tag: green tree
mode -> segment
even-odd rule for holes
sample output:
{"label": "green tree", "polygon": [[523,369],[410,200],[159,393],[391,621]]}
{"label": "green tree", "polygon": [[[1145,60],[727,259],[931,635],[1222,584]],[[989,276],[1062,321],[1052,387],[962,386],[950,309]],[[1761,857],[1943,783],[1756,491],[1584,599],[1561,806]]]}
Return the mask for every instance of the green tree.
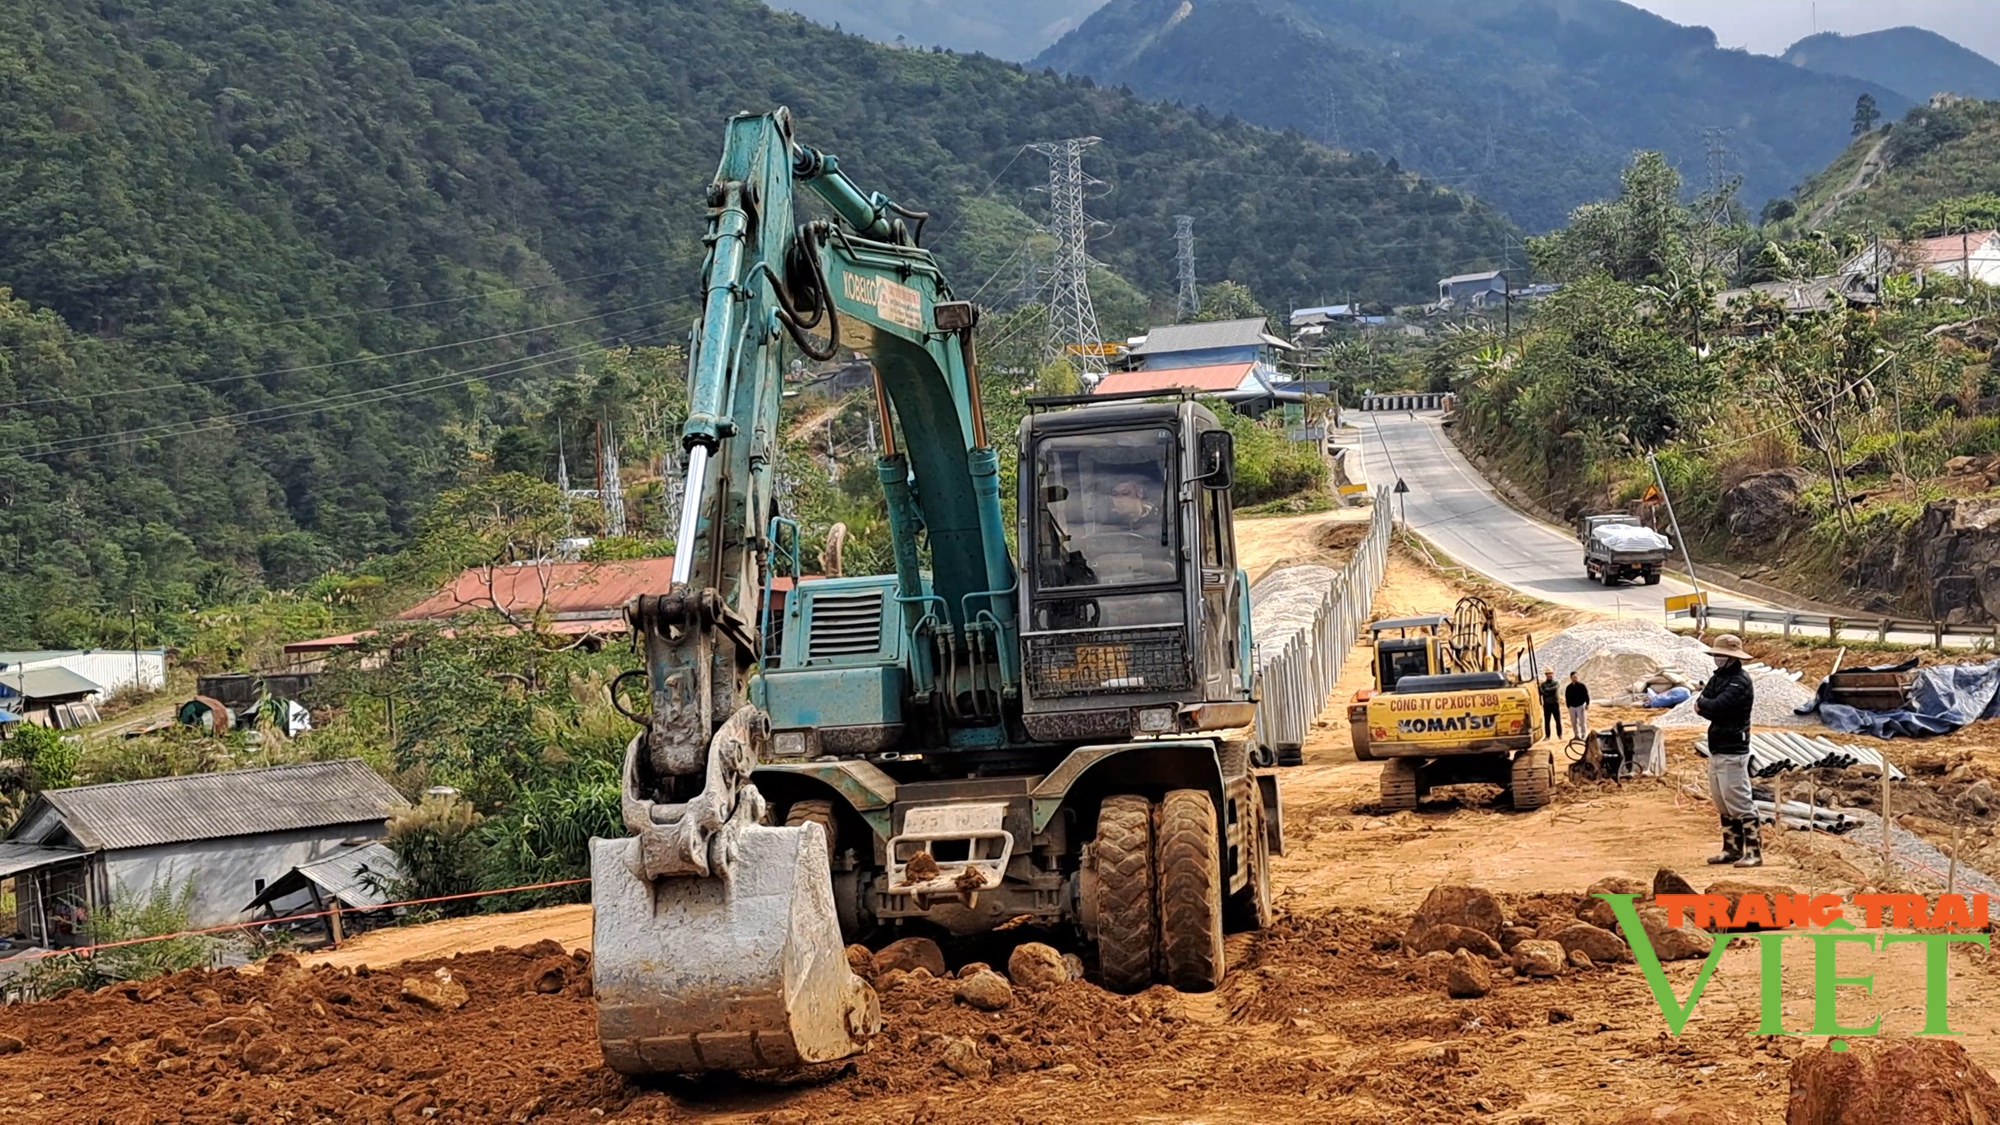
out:
{"label": "green tree", "polygon": [[1882,118],[1882,114],[1872,94],[1864,93],[1858,97],[1855,107],[1852,126],[1852,135],[1857,137],[1865,135],[1873,131]]}
{"label": "green tree", "polygon": [[1268,318],[1269,314],[1247,287],[1235,281],[1227,280],[1202,287],[1200,312],[1194,317],[1194,322],[1209,322],[1258,318]]}

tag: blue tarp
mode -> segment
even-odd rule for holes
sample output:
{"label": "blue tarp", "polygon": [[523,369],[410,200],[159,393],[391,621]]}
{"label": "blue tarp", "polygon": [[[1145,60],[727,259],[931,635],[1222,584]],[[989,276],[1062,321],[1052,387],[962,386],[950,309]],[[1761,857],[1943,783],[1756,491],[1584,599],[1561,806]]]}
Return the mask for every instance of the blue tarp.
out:
{"label": "blue tarp", "polygon": [[1915,658],[1903,664],[1879,666],[1854,671],[1889,672],[1916,671],[1908,709],[1892,711],[1865,711],[1826,700],[1828,685],[1823,682],[1816,700],[1799,709],[1799,714],[1817,713],[1822,722],[1838,734],[1868,734],[1879,738],[1924,737],[1948,734],[1976,721],[2000,718],[2000,661],[1977,664],[1942,665],[1918,669]]}
{"label": "blue tarp", "polygon": [[22,721],[20,716],[0,708],[0,724],[16,722]]}

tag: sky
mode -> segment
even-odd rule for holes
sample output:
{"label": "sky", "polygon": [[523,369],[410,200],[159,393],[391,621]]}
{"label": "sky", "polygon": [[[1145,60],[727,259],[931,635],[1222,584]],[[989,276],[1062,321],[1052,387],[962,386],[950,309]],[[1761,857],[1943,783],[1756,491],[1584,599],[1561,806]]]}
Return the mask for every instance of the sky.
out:
{"label": "sky", "polygon": [[1681,24],[1710,26],[1724,47],[1741,47],[1762,54],[1781,54],[1790,44],[1813,33],[1816,7],[1818,30],[1854,34],[1900,26],[1916,26],[1935,31],[2000,62],[2000,3],[1995,0],[1772,0],[1626,0]]}

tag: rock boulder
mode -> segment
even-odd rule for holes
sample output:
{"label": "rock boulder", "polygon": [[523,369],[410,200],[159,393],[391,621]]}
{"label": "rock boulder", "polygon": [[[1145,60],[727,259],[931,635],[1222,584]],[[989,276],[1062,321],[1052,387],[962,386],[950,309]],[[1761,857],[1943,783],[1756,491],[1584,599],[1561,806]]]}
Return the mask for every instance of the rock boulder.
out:
{"label": "rock boulder", "polygon": [[1455,885],[1442,885],[1433,888],[1417,911],[1406,934],[1406,941],[1414,944],[1424,931],[1434,926],[1449,925],[1481,932],[1497,941],[1505,921],[1504,913],[1498,900],[1489,892],[1481,888]]}
{"label": "rock boulder", "polygon": [[942,978],[947,975],[943,954],[937,943],[927,938],[911,937],[892,942],[873,955],[873,971],[878,975],[894,970],[910,972],[920,968],[926,970],[934,977]]}
{"label": "rock boulder", "polygon": [[2000,620],[2000,497],[1945,499],[1928,504],[1908,538],[1914,556],[1904,579],[1912,588],[1932,590],[1930,612],[1948,623],[1986,623]]}
{"label": "rock boulder", "polygon": [[1544,978],[1558,976],[1566,961],[1565,949],[1553,941],[1527,940],[1517,945],[1513,952],[1513,966],[1516,973],[1522,976]]}
{"label": "rock boulder", "polygon": [[1451,953],[1464,950],[1492,959],[1499,959],[1503,954],[1502,947],[1493,937],[1482,931],[1445,923],[1430,926],[1422,931],[1410,948],[1412,953],[1425,954],[1440,951]]}
{"label": "rock boulder", "polygon": [[1721,500],[1720,514],[1732,537],[1741,540],[1773,541],[1781,537],[1800,521],[1799,501],[1802,493],[1820,478],[1800,466],[1767,471],[1747,478],[1725,492]]}
{"label": "rock boulder", "polygon": [[1615,933],[1585,922],[1577,922],[1563,929],[1555,940],[1567,951],[1584,953],[1594,965],[1631,962],[1633,958],[1624,941]]}
{"label": "rock boulder", "polygon": [[1487,995],[1492,986],[1491,970],[1486,960],[1461,949],[1456,953],[1447,978],[1447,993],[1453,999],[1475,999]]}

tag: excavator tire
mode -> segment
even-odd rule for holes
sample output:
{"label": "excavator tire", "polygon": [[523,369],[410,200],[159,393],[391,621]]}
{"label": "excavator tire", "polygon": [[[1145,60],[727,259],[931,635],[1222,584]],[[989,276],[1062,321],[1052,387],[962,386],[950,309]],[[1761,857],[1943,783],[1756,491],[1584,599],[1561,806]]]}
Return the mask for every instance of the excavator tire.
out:
{"label": "excavator tire", "polygon": [[1247,812],[1242,822],[1243,851],[1248,877],[1245,887],[1231,895],[1226,906],[1226,920],[1229,930],[1236,932],[1262,930],[1276,920],[1270,882],[1270,856],[1263,804],[1253,786],[1251,800],[1246,802]]}
{"label": "excavator tire", "polygon": [[829,855],[837,855],[837,821],[834,814],[832,801],[824,799],[809,799],[795,802],[788,808],[785,827],[796,827],[811,823],[820,824],[826,836]]}
{"label": "excavator tire", "polygon": [[1543,807],[1549,802],[1553,783],[1553,755],[1548,751],[1537,748],[1521,753],[1514,758],[1510,770],[1510,789],[1513,808],[1519,811],[1529,811]]}
{"label": "excavator tire", "polygon": [[1417,808],[1420,797],[1418,781],[1419,764],[1416,760],[1405,758],[1395,758],[1385,763],[1380,778],[1380,803],[1385,811],[1411,810]]}
{"label": "excavator tire", "polygon": [[1200,790],[1171,790],[1158,807],[1156,839],[1161,927],[1162,965],[1168,983],[1183,992],[1209,992],[1221,984],[1225,969],[1221,848],[1214,802],[1208,793]]}
{"label": "excavator tire", "polygon": [[1118,795],[1105,798],[1100,807],[1097,834],[1093,847],[1098,885],[1098,925],[1097,940],[1099,968],[1107,988],[1133,993],[1151,984],[1158,948],[1158,937],[1154,905],[1153,828],[1151,802],[1139,795]]}

